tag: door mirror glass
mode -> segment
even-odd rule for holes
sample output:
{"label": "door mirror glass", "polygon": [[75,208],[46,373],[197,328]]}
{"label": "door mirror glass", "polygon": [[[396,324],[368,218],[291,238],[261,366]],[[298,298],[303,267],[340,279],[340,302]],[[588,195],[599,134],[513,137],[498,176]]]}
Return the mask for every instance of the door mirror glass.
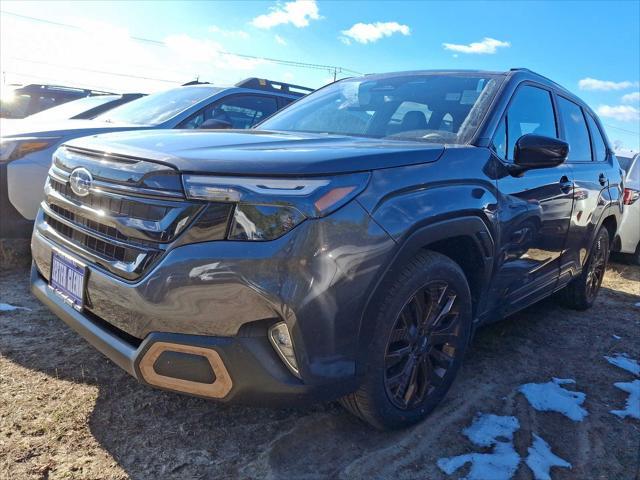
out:
{"label": "door mirror glass", "polygon": [[525,170],[532,169],[554,167],[563,163],[567,158],[569,151],[569,145],[565,142],[556,138],[533,134],[528,134],[520,137],[516,143],[514,155],[514,163],[518,166]]}
{"label": "door mirror glass", "polygon": [[231,129],[233,125],[229,122],[224,120],[216,119],[207,119],[197,128],[202,129]]}

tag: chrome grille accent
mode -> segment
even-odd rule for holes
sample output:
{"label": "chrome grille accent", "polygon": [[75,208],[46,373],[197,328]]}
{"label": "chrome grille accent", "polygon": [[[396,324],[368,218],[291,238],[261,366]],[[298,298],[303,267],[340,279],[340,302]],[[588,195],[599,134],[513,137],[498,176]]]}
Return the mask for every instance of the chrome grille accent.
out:
{"label": "chrome grille accent", "polygon": [[[127,177],[127,169],[131,168],[133,173],[143,170],[152,170],[155,166],[147,167],[123,161],[113,183],[106,177],[103,165],[93,165],[100,161],[88,156],[83,166],[91,171],[92,167],[102,176],[100,182],[95,182],[87,196],[79,197],[71,189],[67,180],[72,170],[59,167],[64,160],[56,159],[50,170],[45,189],[45,199],[42,204],[42,219],[37,228],[41,234],[71,250],[79,256],[129,280],[134,280],[142,275],[161,257],[171,244],[187,227],[203,208],[203,204],[188,201],[174,192],[155,191],[144,186],[122,184],[122,179]],[[79,161],[79,154],[74,152],[74,161]],[[169,171],[163,175],[179,174]]]}

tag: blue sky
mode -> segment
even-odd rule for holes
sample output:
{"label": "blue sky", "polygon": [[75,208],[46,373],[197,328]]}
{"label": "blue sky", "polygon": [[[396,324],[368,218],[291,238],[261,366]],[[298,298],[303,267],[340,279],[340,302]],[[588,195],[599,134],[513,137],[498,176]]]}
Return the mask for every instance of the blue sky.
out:
{"label": "blue sky", "polygon": [[[227,52],[337,66],[364,73],[398,70],[448,68],[504,70],[513,67],[527,67],[546,75],[584,98],[601,116],[611,140],[638,151],[640,123],[638,97],[640,74],[640,1],[617,2],[309,2],[88,2],[2,2],[2,12],[11,12],[80,27],[75,29],[2,14],[0,53],[5,80],[12,81],[75,81],[90,86],[119,90],[155,91],[196,77],[219,84],[228,84],[248,76],[264,76],[317,87],[331,79],[330,71],[292,67],[223,54]],[[155,44],[138,38],[158,40]]]}

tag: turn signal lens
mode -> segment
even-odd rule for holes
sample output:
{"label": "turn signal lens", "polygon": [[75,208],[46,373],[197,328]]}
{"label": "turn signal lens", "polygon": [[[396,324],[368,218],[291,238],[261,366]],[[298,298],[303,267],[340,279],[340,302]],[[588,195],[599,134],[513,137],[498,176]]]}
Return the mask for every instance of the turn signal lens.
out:
{"label": "turn signal lens", "polygon": [[268,333],[269,339],[272,345],[285,364],[293,374],[300,378],[297,362],[295,356],[293,344],[286,322],[279,322],[271,327]]}

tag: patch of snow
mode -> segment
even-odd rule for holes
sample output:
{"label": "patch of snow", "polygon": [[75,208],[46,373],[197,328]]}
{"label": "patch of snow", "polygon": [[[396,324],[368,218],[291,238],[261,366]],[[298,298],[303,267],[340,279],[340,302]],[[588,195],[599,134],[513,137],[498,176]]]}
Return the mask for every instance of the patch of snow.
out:
{"label": "patch of snow", "polygon": [[491,414],[478,414],[474,420],[471,426],[463,430],[463,434],[469,438],[473,443],[480,446],[487,447],[494,445],[500,437],[511,440],[515,431],[519,429],[519,422],[517,418],[512,416],[499,416]]}
{"label": "patch of snow", "polygon": [[635,380],[631,382],[620,382],[614,383],[614,386],[630,394],[629,395],[626,401],[626,408],[623,410],[610,410],[611,413],[621,418],[624,418],[628,416],[640,420],[640,380]]}
{"label": "patch of snow", "polygon": [[581,421],[589,414],[585,409],[581,407],[586,398],[586,393],[567,390],[560,386],[564,384],[574,384],[576,380],[552,378],[552,381],[544,383],[531,383],[525,384],[519,387],[518,391],[524,394],[531,406],[538,411],[554,411],[562,414],[574,421]]}
{"label": "patch of snow", "polygon": [[18,310],[22,310],[31,311],[29,308],[16,306],[10,304],[4,303],[0,303],[0,312],[5,312]]}
{"label": "patch of snow", "polygon": [[475,444],[481,447],[494,447],[492,453],[472,453],[446,458],[442,458],[437,461],[438,467],[444,472],[449,475],[470,462],[471,466],[467,480],[510,480],[516,471],[520,462],[520,458],[513,445],[513,434],[520,427],[517,418],[510,416],[500,416],[489,414],[479,414],[474,420],[471,426],[462,432]]}
{"label": "patch of snow", "polygon": [[572,465],[552,452],[550,446],[542,438],[533,433],[534,440],[532,446],[528,448],[528,456],[526,459],[526,465],[532,470],[535,480],[551,480],[550,471],[552,467],[572,468]]}
{"label": "patch of snow", "polygon": [[442,458],[437,461],[438,467],[444,472],[449,475],[453,473],[467,463],[471,463],[471,467],[468,475],[464,480],[510,480],[517,470],[520,460],[519,456],[511,442],[497,442],[492,453],[471,453],[448,458]]}
{"label": "patch of snow", "polygon": [[618,340],[622,339],[621,338],[620,336],[614,334],[612,335],[613,339]]}
{"label": "patch of snow", "polygon": [[613,365],[623,369],[635,375],[640,376],[640,365],[637,360],[629,358],[628,354],[624,353],[617,353],[612,356],[606,356],[604,357],[607,361]]}

